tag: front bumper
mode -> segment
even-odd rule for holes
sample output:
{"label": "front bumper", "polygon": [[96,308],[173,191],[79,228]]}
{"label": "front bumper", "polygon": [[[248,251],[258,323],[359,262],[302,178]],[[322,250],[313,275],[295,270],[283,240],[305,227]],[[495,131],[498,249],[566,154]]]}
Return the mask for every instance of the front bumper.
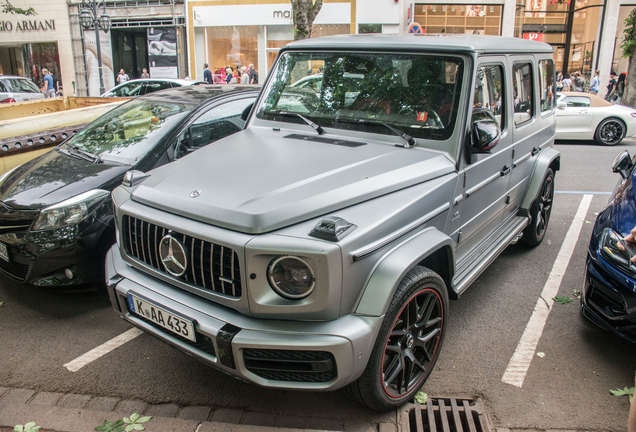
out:
{"label": "front bumper", "polygon": [[[252,318],[159,281],[132,268],[122,260],[118,249],[115,245],[106,255],[106,276],[108,290],[112,305],[122,318],[144,331],[214,367],[249,382],[268,387],[291,389],[324,390],[335,390],[357,379],[364,371],[383,317],[374,317],[347,315],[332,321],[289,321]],[[127,299],[129,292],[142,297],[154,305],[171,311],[194,321],[197,341],[193,342],[165,330],[146,319],[130,311]]]}
{"label": "front bumper", "polygon": [[610,331],[631,342],[636,343],[636,287],[630,279],[623,275],[599,257],[592,259],[588,253],[584,288],[581,298],[581,311],[583,315],[602,328]]}

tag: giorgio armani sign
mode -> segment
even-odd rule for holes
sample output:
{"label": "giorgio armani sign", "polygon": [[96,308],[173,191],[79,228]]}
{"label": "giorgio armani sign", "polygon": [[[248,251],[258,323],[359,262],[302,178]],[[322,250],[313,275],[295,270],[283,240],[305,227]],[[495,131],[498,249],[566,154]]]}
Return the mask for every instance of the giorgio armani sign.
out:
{"label": "giorgio armani sign", "polygon": [[49,20],[33,20],[11,21],[0,21],[0,32],[6,32],[39,31],[55,30],[55,23],[53,19]]}

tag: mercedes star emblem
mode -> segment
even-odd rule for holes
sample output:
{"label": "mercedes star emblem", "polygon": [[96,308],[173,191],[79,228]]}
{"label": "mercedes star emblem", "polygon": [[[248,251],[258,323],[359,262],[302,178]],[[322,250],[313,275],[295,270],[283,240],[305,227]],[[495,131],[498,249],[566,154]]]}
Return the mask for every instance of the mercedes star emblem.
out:
{"label": "mercedes star emblem", "polygon": [[176,277],[182,276],[187,271],[187,257],[186,252],[182,244],[170,234],[168,234],[161,239],[160,247],[161,260],[167,272]]}
{"label": "mercedes star emblem", "polygon": [[199,190],[195,190],[191,192],[190,195],[191,198],[195,198],[201,195],[201,191]]}

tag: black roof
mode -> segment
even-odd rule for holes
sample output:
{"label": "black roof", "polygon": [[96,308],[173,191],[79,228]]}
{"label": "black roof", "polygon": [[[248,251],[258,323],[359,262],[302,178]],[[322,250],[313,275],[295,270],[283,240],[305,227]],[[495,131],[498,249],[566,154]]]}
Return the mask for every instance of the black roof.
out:
{"label": "black roof", "polygon": [[406,51],[426,51],[449,52],[463,51],[485,53],[553,53],[555,48],[545,43],[510,37],[477,35],[451,34],[413,34],[399,35],[363,34],[361,35],[340,35],[301,40],[288,44],[284,49],[330,49],[367,51],[371,50]]}
{"label": "black roof", "polygon": [[202,85],[184,86],[155,92],[138,97],[142,99],[163,100],[170,100],[176,102],[199,105],[213,98],[235,93],[247,91],[260,91],[260,85],[234,85],[221,84],[217,85]]}

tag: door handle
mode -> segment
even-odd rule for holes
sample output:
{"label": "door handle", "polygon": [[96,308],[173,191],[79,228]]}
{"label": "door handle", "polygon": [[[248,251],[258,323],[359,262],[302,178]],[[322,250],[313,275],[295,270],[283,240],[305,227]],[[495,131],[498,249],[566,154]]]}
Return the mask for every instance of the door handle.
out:
{"label": "door handle", "polygon": [[541,150],[541,148],[540,147],[536,147],[534,148],[533,148],[531,152],[532,156],[534,156],[538,154]]}
{"label": "door handle", "polygon": [[511,168],[507,166],[504,166],[502,171],[500,173],[502,177],[503,177],[510,173],[511,172]]}
{"label": "door handle", "polygon": [[585,114],[588,113],[588,110],[583,110],[578,112],[581,114]]}

